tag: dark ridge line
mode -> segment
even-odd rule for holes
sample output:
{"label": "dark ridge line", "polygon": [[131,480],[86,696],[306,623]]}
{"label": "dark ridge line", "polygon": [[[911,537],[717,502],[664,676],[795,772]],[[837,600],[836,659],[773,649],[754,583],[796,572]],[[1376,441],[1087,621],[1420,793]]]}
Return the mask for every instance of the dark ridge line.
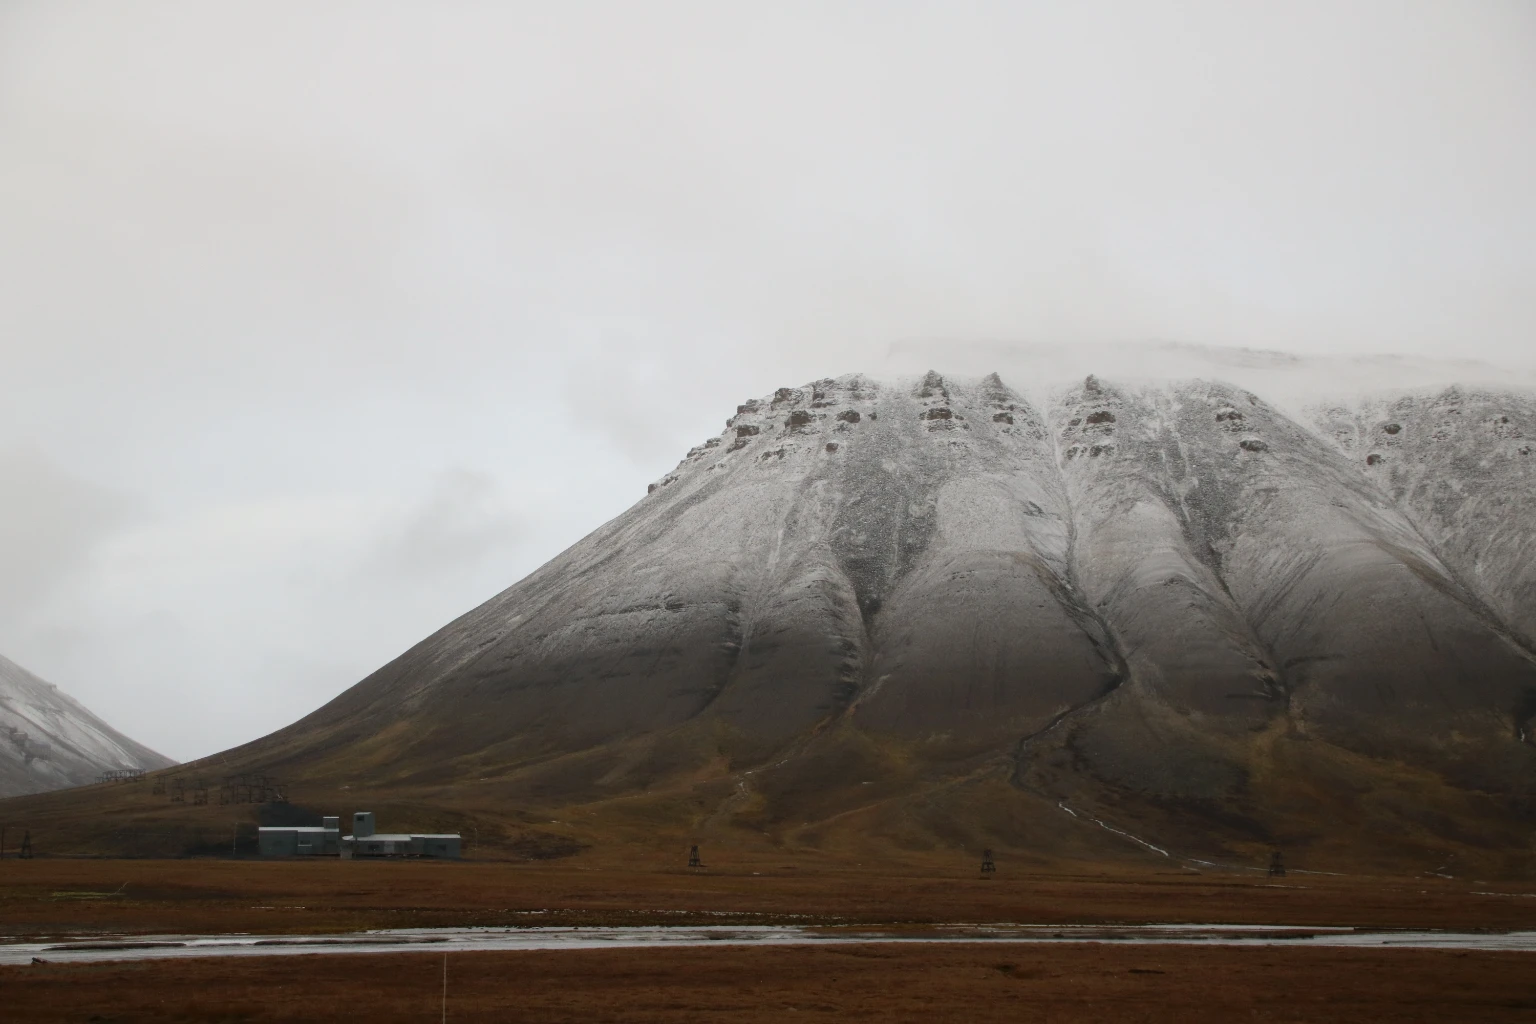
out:
{"label": "dark ridge line", "polygon": [[[1209,570],[1236,621],[1242,624],[1247,633],[1247,639],[1263,659],[1283,700],[1282,710],[1294,729],[1294,704],[1295,686],[1269,642],[1265,640],[1248,614],[1232,593],[1220,557],[1211,545],[1209,531],[1201,529],[1198,545],[1191,533],[1193,525],[1188,504],[1181,495],[1176,501],[1169,501],[1173,491],[1166,486],[1157,486],[1156,490],[1164,504],[1180,521],[1185,541],[1195,559]],[[1183,438],[1175,431],[1174,436],[1186,476],[1190,469],[1188,451]],[[1293,422],[1285,413],[1264,402],[1264,410],[1289,422]],[[1265,694],[1266,700],[1275,701],[1273,695]]]}
{"label": "dark ridge line", "polygon": [[[756,624],[757,614],[767,601],[764,590],[778,591],[773,581],[764,574],[749,601],[741,594],[735,594],[736,610],[733,614],[736,628],[733,640],[736,646],[720,683],[698,709],[684,721],[694,721],[707,713],[741,676],[744,671]],[[795,501],[788,504],[778,523],[778,535],[780,545],[790,520],[796,513],[799,503]],[[810,487],[812,474],[807,473],[797,484],[802,492]],[[776,561],[772,570],[777,573],[778,565]],[[832,567],[841,573],[841,566]]]}
{"label": "dark ridge line", "polygon": [[1057,580],[1053,591],[1068,614],[1082,629],[1083,618],[1098,625],[1103,632],[1103,640],[1084,629],[1093,647],[1104,659],[1111,674],[1101,691],[1092,698],[1059,712],[1044,726],[1021,738],[1015,746],[1010,783],[1048,799],[1060,799],[1029,785],[1025,780],[1027,770],[1025,758],[1034,742],[1048,734],[1070,719],[1099,707],[1126,683],[1132,681],[1133,674],[1117,633],[1107,619],[1090,606],[1083,597],[1077,574],[1078,542],[1077,514],[1062,464],[1059,430],[1049,429],[1057,476],[1066,513],[1068,547],[1064,580]]}
{"label": "dark ridge line", "polygon": [[[1430,470],[1426,461],[1415,453],[1412,465],[1414,472],[1414,487],[1406,488],[1401,500],[1363,469],[1361,461],[1339,446],[1337,440],[1302,423],[1302,429],[1316,437],[1348,464],[1356,477],[1370,493],[1404,518],[1415,536],[1434,557],[1444,572],[1444,580],[1435,580],[1420,573],[1412,562],[1397,555],[1397,545],[1392,545],[1392,552],[1416,577],[1465,606],[1494,633],[1517,649],[1527,661],[1536,664],[1536,638],[1529,637],[1502,619],[1479,589],[1470,585],[1447,559],[1440,545],[1433,541],[1412,508],[1409,499],[1419,488]],[[1459,385],[1453,384],[1442,388],[1428,387],[1408,391],[1414,397],[1439,399],[1458,390]],[[1347,409],[1357,442],[1365,438],[1362,416],[1366,410],[1358,405]],[[1444,588],[1443,582],[1450,582],[1456,590]],[[1497,392],[1485,391],[1480,393],[1491,397]],[[1327,409],[1315,409],[1312,414],[1314,419],[1318,413]]]}
{"label": "dark ridge line", "polygon": [[1416,564],[1417,559],[1410,559],[1397,554],[1401,549],[1396,545],[1387,543],[1383,545],[1411,572],[1429,586],[1463,605],[1489,630],[1518,651],[1525,660],[1536,666],[1536,642],[1503,620],[1478,590],[1468,584],[1435,543],[1431,541],[1410,509],[1401,507],[1390,495],[1385,495],[1391,507],[1402,515],[1417,537],[1434,557],[1444,575],[1438,580],[1421,572]]}

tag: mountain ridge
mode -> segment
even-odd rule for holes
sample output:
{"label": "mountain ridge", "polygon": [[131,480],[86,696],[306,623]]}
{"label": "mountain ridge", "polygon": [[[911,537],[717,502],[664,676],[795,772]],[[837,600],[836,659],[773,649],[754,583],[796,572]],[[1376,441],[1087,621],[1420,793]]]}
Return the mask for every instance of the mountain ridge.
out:
{"label": "mountain ridge", "polygon": [[[756,460],[782,462],[791,447],[798,446],[801,457],[820,444],[839,444],[835,441],[818,441],[807,445],[805,440],[810,434],[811,420],[796,421],[796,412],[809,416],[818,414],[790,408],[799,399],[813,410],[818,404],[818,387],[832,385],[828,380],[802,389],[781,389],[772,396],[744,404],[727,424],[727,435],[692,450],[675,471],[665,475],[654,484],[652,494],[664,493],[688,471],[709,472],[720,463],[705,461],[705,455],[722,448],[728,454],[756,445]],[[1057,466],[1064,474],[1074,460],[1081,466],[1092,467],[1101,457],[1115,455],[1116,420],[1103,418],[1106,413],[1113,418],[1114,408],[1125,400],[1123,392],[1092,394],[1104,386],[1091,379],[1087,386],[1065,399],[1071,407],[1061,409],[1056,439],[1061,455]],[[1365,513],[1375,512],[1378,522],[1405,553],[1415,555],[1418,561],[1438,561],[1438,556],[1424,545],[1415,528],[1400,517],[1386,513],[1364,477],[1340,473],[1341,466],[1332,466],[1333,476],[1331,482],[1366,506]],[[951,397],[943,378],[934,373],[911,383],[909,389],[917,400],[921,428],[931,435],[943,431],[949,444],[956,443],[948,435],[971,430],[972,423],[948,407]],[[1229,391],[1214,398],[1224,404],[1223,410],[1216,410],[1216,415],[1238,416],[1218,421],[1235,444],[1238,459],[1253,461],[1271,457],[1268,441],[1244,421],[1234,402],[1246,402],[1250,410],[1259,404],[1255,395]],[[846,544],[840,558],[844,577],[853,582],[856,603],[861,609],[861,621],[872,605],[878,609],[885,597],[878,592],[882,581],[873,577],[895,570],[898,576],[906,571],[898,554],[895,567],[882,564],[872,576],[863,565],[870,560],[859,550]],[[996,419],[992,421],[1006,438],[1026,437],[1035,442],[1044,440],[1045,424],[1014,393],[996,390],[982,398],[994,415],[1017,416],[1023,421],[1015,424]],[[1039,496],[1050,490],[1053,483],[1049,478],[1049,460],[1036,450],[1027,463],[1045,471],[1046,477],[1030,479],[1017,507],[1032,511],[1041,508],[1029,495]],[[1278,427],[1286,444],[1306,444],[1305,427],[1272,416],[1271,429]],[[1047,550],[1032,549],[1045,562],[1055,561],[1059,571],[1058,581],[1065,579],[1066,550],[1058,544],[1046,544]],[[1161,481],[1165,506],[1177,505],[1182,499],[1176,493],[1182,481],[1171,477]],[[831,418],[835,425],[827,436],[845,437],[858,428],[859,420]],[[1069,478],[1080,488],[1092,488],[1103,474],[1093,472],[1090,467]],[[909,517],[898,515],[909,532],[923,533],[923,515]],[[1201,514],[1185,514],[1180,531],[1199,530]],[[762,420],[781,417],[783,422],[779,431],[764,436]],[[520,587],[541,579],[560,559],[556,559],[530,576]],[[859,395],[866,378],[855,376],[842,379],[852,384],[852,394]],[[516,627],[526,612],[503,618],[503,625],[508,629]],[[1144,506],[1123,494],[1111,495],[1107,500]],[[593,539],[621,523],[629,512],[594,533]],[[1001,387],[1001,381],[995,376],[984,379],[983,386]],[[682,501],[684,507],[704,499],[699,495],[690,495]],[[876,524],[890,533],[899,527],[896,522]],[[482,610],[504,600],[510,591],[487,603]],[[922,537],[907,537],[908,545],[923,544]],[[1500,624],[1515,635],[1520,634],[1501,619]],[[1529,565],[1517,566],[1529,579]],[[887,543],[902,543],[892,536],[882,538]],[[1217,520],[1232,513],[1216,510]],[[858,410],[846,408],[837,411],[841,415]],[[466,657],[474,658],[472,652],[460,652]],[[1142,408],[1141,415],[1145,418],[1150,412]],[[1082,614],[1093,615],[1085,609],[1078,609]],[[1449,582],[1439,577],[1437,584]],[[872,410],[877,421],[879,410]],[[849,540],[844,529],[843,542]]]}

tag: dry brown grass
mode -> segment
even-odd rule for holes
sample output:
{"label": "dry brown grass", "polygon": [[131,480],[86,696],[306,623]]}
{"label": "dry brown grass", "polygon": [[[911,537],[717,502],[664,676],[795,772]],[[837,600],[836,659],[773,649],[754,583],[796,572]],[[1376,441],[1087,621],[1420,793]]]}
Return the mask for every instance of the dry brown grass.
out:
{"label": "dry brown grass", "polygon": [[[1473,883],[1442,879],[1294,876],[1279,881],[1237,875],[1095,869],[1024,872],[1004,861],[1000,878],[985,881],[940,859],[885,868],[757,850],[705,849],[713,867],[697,873],[675,866],[681,851],[590,852],[567,860],[538,863],[163,860],[7,860],[0,867],[0,929],[14,937],[106,932],[308,932],[423,925],[773,921],[795,914],[808,921],[1226,922],[1458,928],[1536,928],[1536,901],[1514,886],[1491,886],[1510,896],[1477,895]],[[780,1021],[787,1020],[1142,1021],[1515,1020],[1536,1012],[1532,954],[1393,950],[1053,944],[542,951],[450,954],[450,1017],[454,1021]],[[377,1021],[438,1020],[441,954],[393,953],[0,967],[3,1019],[35,1021],[310,1021],[365,1014]]]}
{"label": "dry brown grass", "polygon": [[206,933],[237,931],[314,933],[365,928],[486,925],[777,922],[1245,923],[1426,928],[1536,928],[1536,898],[1518,895],[1533,888],[1445,879],[1293,876],[1273,882],[1261,876],[1088,869],[1026,872],[1004,860],[999,877],[988,881],[945,861],[885,868],[706,848],[710,869],[696,873],[680,867],[682,850],[668,860],[642,851],[624,859],[589,854],[551,863],[165,860],[6,860],[0,873],[0,932],[15,937],[93,932]]}
{"label": "dry brown grass", "polygon": [[[1075,944],[1043,946],[879,946],[552,951],[450,954],[448,1013],[449,1021],[603,1022],[956,1021],[1367,1021],[1528,1021],[1536,1010],[1530,954],[1398,950],[1157,947]],[[21,1021],[336,1021],[437,1021],[440,1014],[442,955],[400,953],[369,956],[337,955],[0,968],[6,1019]]]}

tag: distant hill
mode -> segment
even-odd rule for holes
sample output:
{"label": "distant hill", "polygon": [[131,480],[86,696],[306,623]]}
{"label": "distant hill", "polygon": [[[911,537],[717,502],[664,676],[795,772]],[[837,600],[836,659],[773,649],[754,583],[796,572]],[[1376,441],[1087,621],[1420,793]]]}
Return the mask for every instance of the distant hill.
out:
{"label": "distant hill", "polygon": [[174,762],[117,732],[73,698],[0,655],[0,796],[12,796],[50,791],[94,782],[100,772],[116,769],[155,769],[171,766]]}

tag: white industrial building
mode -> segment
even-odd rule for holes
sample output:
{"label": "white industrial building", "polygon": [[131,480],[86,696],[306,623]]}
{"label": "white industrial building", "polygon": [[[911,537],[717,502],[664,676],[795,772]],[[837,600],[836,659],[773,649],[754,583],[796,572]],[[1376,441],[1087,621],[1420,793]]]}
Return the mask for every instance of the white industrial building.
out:
{"label": "white industrial building", "polygon": [[265,857],[288,856],[339,856],[342,850],[338,816],[322,817],[321,827],[297,826],[259,827],[258,832],[258,847],[260,855]]}
{"label": "white industrial building", "polygon": [[457,834],[435,834],[417,833],[395,834],[376,833],[373,812],[356,812],[353,817],[353,834],[341,838],[342,857],[421,857],[458,859],[461,853],[461,836]]}

